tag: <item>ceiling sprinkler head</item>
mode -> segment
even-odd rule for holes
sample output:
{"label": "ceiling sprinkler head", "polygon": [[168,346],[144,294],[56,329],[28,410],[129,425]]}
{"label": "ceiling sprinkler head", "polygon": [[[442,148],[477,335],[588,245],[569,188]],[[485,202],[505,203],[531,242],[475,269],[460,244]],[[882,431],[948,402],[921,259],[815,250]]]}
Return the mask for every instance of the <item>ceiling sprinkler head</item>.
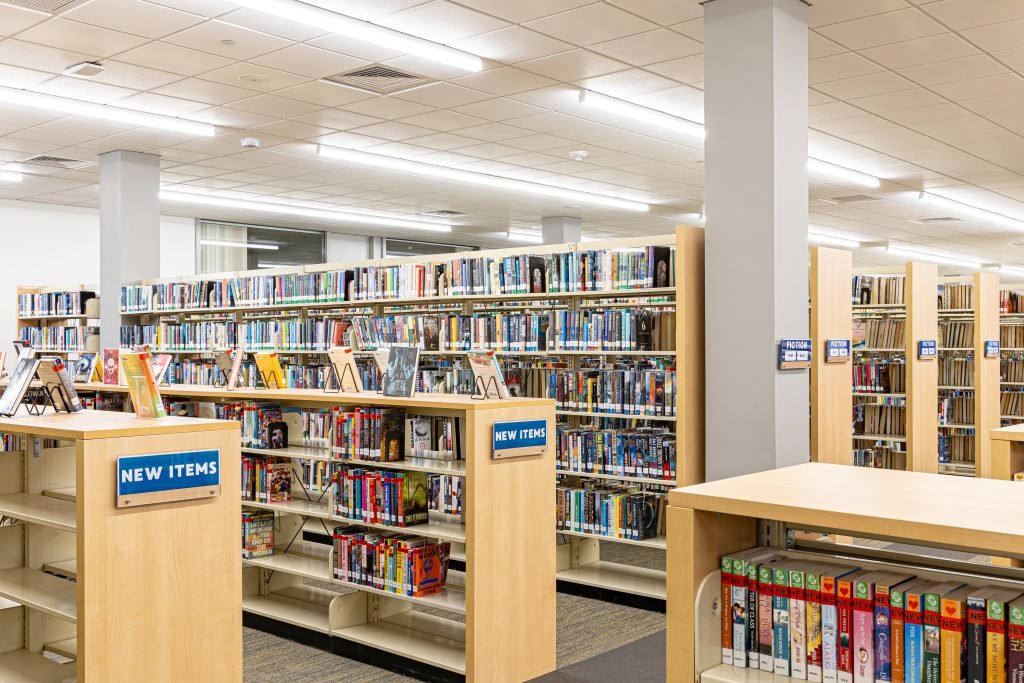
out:
{"label": "ceiling sprinkler head", "polygon": [[569,157],[573,160],[579,162],[585,160],[588,156],[588,151],[584,150],[574,150],[569,153]]}
{"label": "ceiling sprinkler head", "polygon": [[261,142],[259,138],[251,137],[245,137],[240,139],[240,143],[241,147],[251,149],[259,149],[261,146]]}

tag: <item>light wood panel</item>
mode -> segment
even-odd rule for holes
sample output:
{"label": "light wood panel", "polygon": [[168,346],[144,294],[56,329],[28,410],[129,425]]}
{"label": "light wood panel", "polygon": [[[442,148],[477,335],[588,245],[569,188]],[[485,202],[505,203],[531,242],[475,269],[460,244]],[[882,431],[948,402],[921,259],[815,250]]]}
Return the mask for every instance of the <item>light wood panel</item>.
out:
{"label": "light wood panel", "polygon": [[989,463],[980,469],[980,476],[1005,481],[1013,478],[1014,473],[1024,470],[1024,424],[990,430],[991,447]]}
{"label": "light wood panel", "polygon": [[907,399],[906,403],[907,435],[907,471],[934,473],[938,470],[938,359],[919,361],[917,353],[918,342],[922,340],[938,340],[937,267],[932,264],[909,262],[906,267],[905,297],[907,314],[905,340],[907,371]]}
{"label": "light wood panel", "polygon": [[841,464],[851,464],[850,422],[852,413],[852,359],[842,363],[826,363],[826,339],[851,339],[852,305],[851,301],[852,255],[850,251],[814,246],[811,250],[810,277],[810,335],[812,340],[811,393],[811,461]]}
{"label": "light wood panel", "polygon": [[[88,410],[76,413],[54,413],[49,408],[47,413],[39,416],[24,415],[8,418],[0,416],[0,432],[31,435],[70,440],[86,440],[162,434],[167,435],[188,432],[230,431],[236,428],[231,423],[223,421],[172,416],[156,419],[139,419],[132,413]],[[122,391],[127,392],[126,386]]]}
{"label": "light wood panel", "polygon": [[[239,560],[240,488],[239,424],[230,422],[198,432],[86,440],[77,442],[78,662],[79,680],[88,683],[116,683],[202,681],[209,683],[237,683],[242,680],[241,565]],[[222,494],[216,498],[116,510],[116,458],[123,455],[214,449],[221,452]],[[96,411],[88,411],[82,415],[93,417]]]}
{"label": "light wood panel", "polygon": [[974,305],[975,407],[975,475],[981,477],[992,478],[993,472],[991,431],[1000,427],[1000,357],[985,358],[985,341],[1000,341],[999,286],[998,275],[991,273],[975,273],[973,300]]}
{"label": "light wood panel", "polygon": [[677,477],[680,485],[688,485],[703,482],[705,478],[705,413],[704,292],[704,229],[680,225],[676,232],[676,329],[677,415],[676,422],[677,442],[682,446],[678,451]]}
{"label": "light wood panel", "polygon": [[[467,414],[466,434],[467,458],[467,485],[464,493],[466,514],[466,673],[468,681],[503,683],[529,680],[555,670],[556,617],[555,612],[555,546],[550,540],[556,525],[552,475],[555,461],[555,418],[552,402],[546,407],[519,407],[502,410],[478,410]],[[541,419],[548,421],[549,451],[542,456],[496,460],[490,457],[494,421]]]}

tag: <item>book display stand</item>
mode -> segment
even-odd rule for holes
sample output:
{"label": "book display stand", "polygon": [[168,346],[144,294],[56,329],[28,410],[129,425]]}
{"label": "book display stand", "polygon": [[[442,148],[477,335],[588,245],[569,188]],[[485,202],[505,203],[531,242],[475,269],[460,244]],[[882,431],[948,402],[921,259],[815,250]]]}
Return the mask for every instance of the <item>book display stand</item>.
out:
{"label": "book display stand", "polygon": [[[117,509],[117,459],[129,456],[217,450],[222,471],[235,473],[239,466],[239,429],[234,422],[169,417],[158,420],[140,420],[130,414],[96,411],[56,414],[47,409],[42,415],[0,418],[0,432],[16,436],[17,449],[0,453],[0,516],[11,522],[0,526],[0,680],[57,683],[76,679],[85,683],[126,683],[153,679],[153,670],[170,679],[236,683],[242,678],[241,569],[238,565],[238,481],[233,475],[220,481],[220,495],[184,502],[162,502]],[[44,653],[73,661],[64,665],[44,657]],[[201,606],[202,618],[181,605]],[[168,647],[167,632],[175,633],[173,647]]]}
{"label": "book display stand", "polygon": [[[1008,564],[1018,562],[1024,552],[1024,520],[1005,511],[1016,509],[1021,497],[1018,483],[977,479],[965,481],[942,475],[811,463],[673,490],[669,499],[669,590],[667,620],[667,680],[674,683],[709,683],[771,681],[783,682],[796,679],[723,664],[720,561],[723,556],[760,545],[776,549],[785,557],[813,562],[842,559],[862,568],[907,573],[924,579],[1011,588],[1024,593],[1024,573]],[[974,559],[979,554],[1007,560],[992,564]],[[858,539],[851,543],[837,543],[842,537]]]}

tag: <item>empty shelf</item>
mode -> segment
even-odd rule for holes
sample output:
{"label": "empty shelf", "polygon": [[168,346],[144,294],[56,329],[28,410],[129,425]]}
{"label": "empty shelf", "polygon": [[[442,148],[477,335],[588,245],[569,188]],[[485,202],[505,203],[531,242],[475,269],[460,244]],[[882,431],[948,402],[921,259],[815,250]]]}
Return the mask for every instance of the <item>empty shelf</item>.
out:
{"label": "empty shelf", "polygon": [[[26,606],[68,621],[75,622],[77,613],[77,583],[35,570],[22,567],[0,570],[0,597],[4,597]],[[1,675],[0,680],[7,682]]]}
{"label": "empty shelf", "polygon": [[76,507],[74,503],[59,499],[42,495],[25,493],[18,493],[0,496],[0,514],[27,522],[43,525],[67,531],[75,531],[76,525]]}

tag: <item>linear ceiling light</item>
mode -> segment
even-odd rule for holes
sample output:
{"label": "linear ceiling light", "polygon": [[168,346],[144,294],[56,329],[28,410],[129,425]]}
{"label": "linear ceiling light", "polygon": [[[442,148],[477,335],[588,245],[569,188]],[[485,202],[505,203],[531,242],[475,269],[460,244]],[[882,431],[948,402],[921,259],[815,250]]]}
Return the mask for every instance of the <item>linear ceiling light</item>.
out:
{"label": "linear ceiling light", "polygon": [[858,249],[862,244],[856,240],[845,238],[819,232],[811,229],[808,233],[808,241],[817,245],[850,249]]}
{"label": "linear ceiling light", "polygon": [[971,205],[928,192],[920,192],[918,196],[919,200],[929,205],[987,221],[996,223],[1019,230],[1024,230],[1024,221],[1018,220],[997,212]]}
{"label": "linear ceiling light", "polygon": [[419,230],[441,232],[451,232],[451,226],[446,224],[407,220],[330,210],[312,209],[295,205],[249,200],[242,200],[166,190],[162,190],[159,195],[161,200],[174,201],[218,207],[326,220],[345,223],[355,223],[381,227],[409,228]]}
{"label": "linear ceiling light", "polygon": [[983,265],[979,262],[948,254],[941,254],[930,252],[924,252],[890,245],[886,248],[886,252],[892,255],[904,257],[913,260],[919,260],[944,265],[967,267],[976,270],[980,270]]}
{"label": "linear ceiling light", "polygon": [[564,188],[552,185],[526,181],[500,176],[462,170],[399,158],[341,148],[318,145],[318,154],[323,157],[440,179],[491,187],[499,189],[558,198],[578,202],[583,202],[623,209],[644,212],[649,210],[649,206],[641,202]]}
{"label": "linear ceiling light", "polygon": [[880,186],[880,179],[876,177],[841,166],[832,163],[809,157],[808,160],[808,172],[830,176],[868,187],[877,188]]}
{"label": "linear ceiling light", "polygon": [[686,134],[702,139],[706,138],[704,125],[651,108],[639,105],[586,90],[580,90],[579,95],[580,104],[604,111]]}
{"label": "linear ceiling light", "polygon": [[431,41],[404,33],[323,8],[295,0],[231,0],[232,3],[283,19],[307,25],[321,30],[458,68],[478,73],[483,67],[482,59],[478,56]]}
{"label": "linear ceiling light", "polygon": [[107,122],[121,123],[142,127],[165,130],[204,137],[215,136],[215,127],[210,124],[173,117],[128,109],[14,88],[0,86],[0,103],[88,117]]}
{"label": "linear ceiling light", "polygon": [[213,240],[200,240],[200,245],[250,249],[263,250],[271,250],[275,251],[280,248],[276,245],[233,241]]}
{"label": "linear ceiling light", "polygon": [[16,172],[0,171],[0,182],[21,182],[23,179],[21,174]]}
{"label": "linear ceiling light", "polygon": [[538,244],[543,243],[543,237],[541,232],[525,230],[509,229],[508,232],[508,239],[513,241]]}

